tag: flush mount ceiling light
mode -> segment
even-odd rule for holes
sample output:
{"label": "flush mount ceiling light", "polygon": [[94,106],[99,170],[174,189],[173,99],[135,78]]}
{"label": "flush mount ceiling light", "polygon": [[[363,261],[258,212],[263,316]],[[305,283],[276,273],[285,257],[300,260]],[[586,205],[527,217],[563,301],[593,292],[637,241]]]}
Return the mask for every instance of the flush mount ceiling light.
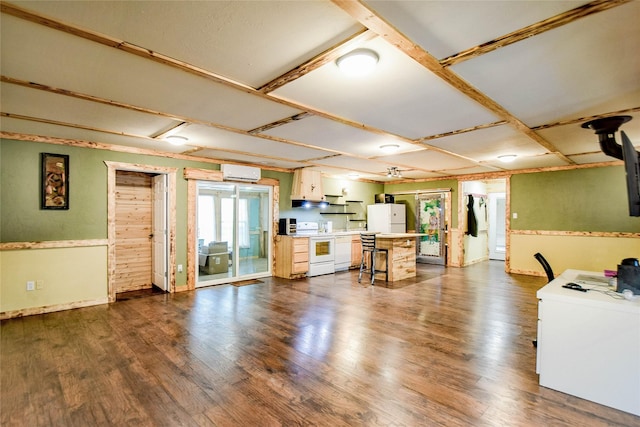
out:
{"label": "flush mount ceiling light", "polygon": [[389,167],[388,170],[387,177],[390,178],[402,178],[402,175],[400,170],[396,167]]}
{"label": "flush mount ceiling light", "polygon": [[386,153],[392,153],[397,151],[400,147],[399,145],[395,144],[384,144],[379,147],[380,149],[381,150]]}
{"label": "flush mount ceiling light", "polygon": [[379,58],[376,52],[368,49],[356,49],[342,56],[336,60],[336,64],[341,71],[348,76],[353,77],[367,75],[373,71],[377,63]]}
{"label": "flush mount ceiling light", "polygon": [[509,155],[504,155],[498,156],[498,158],[501,162],[505,163],[509,163],[514,161],[517,157],[517,155],[511,154]]}
{"label": "flush mount ceiling light", "polygon": [[351,179],[357,179],[360,175],[358,173],[352,172],[348,174],[348,177]]}
{"label": "flush mount ceiling light", "polygon": [[173,145],[180,146],[186,144],[187,140],[189,139],[183,136],[174,135],[170,135],[165,138],[165,140],[166,140]]}

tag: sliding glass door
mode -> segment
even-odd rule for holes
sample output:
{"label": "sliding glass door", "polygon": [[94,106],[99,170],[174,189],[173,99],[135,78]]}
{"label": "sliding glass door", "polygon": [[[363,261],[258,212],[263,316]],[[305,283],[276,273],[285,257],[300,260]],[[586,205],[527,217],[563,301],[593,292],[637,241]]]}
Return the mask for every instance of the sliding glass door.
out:
{"label": "sliding glass door", "polygon": [[197,274],[197,287],[226,283],[246,279],[271,276],[271,262],[270,245],[271,237],[272,187],[249,184],[234,184],[203,181],[199,181],[197,185]]}

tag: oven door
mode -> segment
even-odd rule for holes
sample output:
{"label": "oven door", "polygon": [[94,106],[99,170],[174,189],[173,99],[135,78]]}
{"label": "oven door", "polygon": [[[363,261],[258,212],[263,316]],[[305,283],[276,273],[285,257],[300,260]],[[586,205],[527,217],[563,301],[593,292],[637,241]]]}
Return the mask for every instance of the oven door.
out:
{"label": "oven door", "polygon": [[334,258],[335,242],[335,238],[326,236],[322,237],[315,236],[310,238],[309,257],[309,269],[307,274],[309,277],[327,274],[331,274],[335,272]]}
{"label": "oven door", "polygon": [[309,263],[316,263],[333,262],[334,260],[335,238],[326,236],[327,237],[310,237]]}

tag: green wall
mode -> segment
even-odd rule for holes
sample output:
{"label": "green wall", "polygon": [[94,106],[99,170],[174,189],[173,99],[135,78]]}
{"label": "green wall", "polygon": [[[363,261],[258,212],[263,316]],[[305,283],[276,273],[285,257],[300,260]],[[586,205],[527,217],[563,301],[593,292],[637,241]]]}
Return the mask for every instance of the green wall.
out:
{"label": "green wall", "polygon": [[[0,144],[1,158],[0,186],[2,190],[0,201],[3,207],[1,219],[0,242],[107,239],[107,167],[103,161],[131,163],[180,168],[187,167],[218,169],[218,165],[196,162],[182,161],[161,157],[132,154],[86,148],[30,142],[7,140],[1,140]],[[56,211],[40,209],[39,177],[40,173],[40,154],[43,152],[69,155],[69,210]],[[186,182],[179,171],[177,186],[177,209],[178,237],[184,239],[186,232]]]}
{"label": "green wall", "polygon": [[[0,242],[107,239],[107,170],[104,161],[144,164],[179,168],[190,167],[217,170],[219,166],[208,163],[69,146],[9,140],[0,140]],[[513,175],[511,179],[511,211],[519,215],[510,222],[513,230],[542,230],[628,232],[640,232],[640,218],[629,217],[624,172],[621,166]],[[70,209],[66,211],[41,210],[39,190],[40,156],[42,152],[70,155]],[[428,182],[383,185],[339,180],[323,179],[326,194],[339,194],[343,187],[349,190],[349,198],[363,198],[364,206],[373,203],[373,194],[444,188],[452,188],[452,228],[457,227],[458,194],[458,181],[454,179]],[[280,196],[279,205],[281,216],[317,217],[318,212],[291,208],[290,196],[293,174],[262,170],[262,176],[280,180]],[[186,257],[186,183],[179,170],[177,184],[177,258]],[[415,204],[413,196],[398,196],[397,200],[408,205],[408,225],[415,222]]]}
{"label": "green wall", "polygon": [[551,230],[605,232],[640,232],[640,217],[629,217],[625,176],[623,166],[607,167],[513,175],[511,179],[511,213],[517,213],[517,219],[511,219],[511,230]]}
{"label": "green wall", "polygon": [[[0,143],[0,211],[0,243],[16,242],[107,239],[107,167],[105,161],[178,168],[176,200],[176,264],[187,264],[187,182],[183,177],[182,169],[186,167],[219,170],[219,165],[203,162],[180,160],[156,156],[133,154],[87,148],[3,139]],[[40,210],[40,154],[43,152],[69,155],[69,210]],[[262,177],[274,178],[288,185],[289,190],[281,191],[280,206],[290,207],[290,190],[292,174],[272,171],[262,171]],[[186,284],[186,273],[181,273],[176,279],[176,286]]]}

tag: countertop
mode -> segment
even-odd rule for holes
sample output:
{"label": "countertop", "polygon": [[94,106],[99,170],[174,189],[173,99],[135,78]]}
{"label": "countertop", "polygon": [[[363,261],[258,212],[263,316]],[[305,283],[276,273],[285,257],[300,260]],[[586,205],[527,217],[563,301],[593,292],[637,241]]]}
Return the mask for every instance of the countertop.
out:
{"label": "countertop", "polygon": [[[329,236],[338,237],[336,236],[357,235],[368,232],[365,230],[356,230],[352,231],[339,231],[330,233],[304,234],[292,234],[287,236],[294,238],[300,238]],[[405,239],[414,238],[428,235],[424,233],[376,233],[377,238],[384,239]]]}

